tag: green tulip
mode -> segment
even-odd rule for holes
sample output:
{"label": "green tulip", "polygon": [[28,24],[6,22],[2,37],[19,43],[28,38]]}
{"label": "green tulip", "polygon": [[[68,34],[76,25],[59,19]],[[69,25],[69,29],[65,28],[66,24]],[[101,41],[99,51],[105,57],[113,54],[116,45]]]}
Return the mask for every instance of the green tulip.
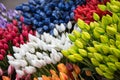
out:
{"label": "green tulip", "polygon": [[93,56],[94,58],[93,53],[88,53],[88,58],[93,58]]}
{"label": "green tulip", "polygon": [[77,39],[76,38],[73,34],[68,34],[69,39],[73,42]]}
{"label": "green tulip", "polygon": [[119,69],[120,71],[120,62],[115,62],[115,64],[118,70]]}
{"label": "green tulip", "polygon": [[118,14],[113,13],[112,17],[113,23],[118,23],[119,19],[120,20],[118,16],[116,15]]}
{"label": "green tulip", "polygon": [[79,38],[81,35],[79,31],[75,30],[72,31],[72,33],[76,36],[74,37]]}
{"label": "green tulip", "polygon": [[93,47],[87,47],[87,50],[92,53],[97,52],[97,50]]}
{"label": "green tulip", "polygon": [[107,14],[106,16],[107,24],[108,25],[112,23],[113,21],[111,16]]}
{"label": "green tulip", "polygon": [[107,57],[109,56],[103,56],[103,61],[108,62],[111,60]]}
{"label": "green tulip", "polygon": [[120,50],[115,48],[110,48],[111,55],[112,54],[116,56],[116,57],[120,58]]}
{"label": "green tulip", "polygon": [[116,40],[110,39],[109,42],[111,45],[115,45],[116,42],[114,41]]}
{"label": "green tulip", "polygon": [[103,71],[98,67],[95,68],[95,69],[98,74],[102,76],[103,76]]}
{"label": "green tulip", "polygon": [[116,13],[119,12],[120,12],[120,8],[116,5],[111,5],[109,6],[111,11]]}
{"label": "green tulip", "polygon": [[107,23],[106,19],[107,21],[106,16],[102,16],[102,25],[104,25],[106,27],[108,25],[108,21]]}
{"label": "green tulip", "polygon": [[110,70],[114,72],[114,71],[118,70],[117,69],[114,63],[110,62],[107,62],[107,64]]}
{"label": "green tulip", "polygon": [[118,58],[117,57],[113,55],[109,55],[108,58],[109,58],[111,62],[118,62]]}
{"label": "green tulip", "polygon": [[102,43],[107,43],[108,41],[108,36],[104,35],[100,35],[100,39]]}
{"label": "green tulip", "polygon": [[105,5],[102,5],[98,4],[98,8],[102,11],[105,11],[107,9]]}
{"label": "green tulip", "polygon": [[69,54],[68,59],[74,62],[76,62],[77,61],[74,55],[70,55]]}
{"label": "green tulip", "polygon": [[120,34],[116,34],[116,36],[115,34],[116,40],[120,41]]}
{"label": "green tulip", "polygon": [[89,41],[91,37],[89,33],[84,31],[83,30],[81,37],[83,40],[88,41]]}
{"label": "green tulip", "polygon": [[83,57],[87,57],[87,51],[83,49],[80,49],[78,50],[81,56]]}
{"label": "green tulip", "polygon": [[77,47],[82,49],[84,47],[83,43],[79,40],[77,40],[76,39],[75,44]]}
{"label": "green tulip", "polygon": [[98,33],[97,30],[96,32],[94,28],[93,33],[94,37],[97,39],[101,38],[100,37],[100,33]]}
{"label": "green tulip", "polygon": [[73,56],[74,56],[76,60],[81,61],[83,60],[83,57],[79,54],[73,54]]}
{"label": "green tulip", "polygon": [[99,15],[95,13],[93,13],[93,19],[97,21],[101,20],[100,19]]}
{"label": "green tulip", "polygon": [[112,6],[113,5],[116,5],[120,7],[120,2],[115,0],[111,1]]}
{"label": "green tulip", "polygon": [[79,19],[78,18],[77,24],[80,29],[85,29],[85,22],[83,20]]}
{"label": "green tulip", "polygon": [[104,73],[108,67],[104,64],[100,64],[99,67]]}
{"label": "green tulip", "polygon": [[93,53],[96,60],[100,62],[103,61],[103,56],[99,53]]}
{"label": "green tulip", "polygon": [[117,33],[117,29],[115,27],[107,26],[106,29],[107,34],[111,35],[115,35]]}
{"label": "green tulip", "polygon": [[95,27],[95,32],[96,30],[99,34],[103,35],[105,32],[105,30],[103,28],[99,27]]}
{"label": "green tulip", "polygon": [[94,23],[92,22],[90,22],[90,28],[92,31],[95,27]]}
{"label": "green tulip", "polygon": [[63,50],[61,51],[64,56],[67,57],[69,57],[67,56],[71,54],[67,51],[69,50]]}
{"label": "green tulip", "polygon": [[94,66],[99,66],[100,63],[94,58],[91,58],[91,61]]}
{"label": "green tulip", "polygon": [[113,79],[114,77],[114,76],[108,73],[103,73],[104,76],[108,79]]}
{"label": "green tulip", "polygon": [[77,54],[77,51],[71,48],[69,48],[68,51],[70,54]]}
{"label": "green tulip", "polygon": [[102,52],[102,46],[100,45],[94,45],[95,49],[99,52]]}
{"label": "green tulip", "polygon": [[108,45],[102,44],[101,45],[101,50],[103,53],[103,54],[107,55],[110,51],[110,47]]}

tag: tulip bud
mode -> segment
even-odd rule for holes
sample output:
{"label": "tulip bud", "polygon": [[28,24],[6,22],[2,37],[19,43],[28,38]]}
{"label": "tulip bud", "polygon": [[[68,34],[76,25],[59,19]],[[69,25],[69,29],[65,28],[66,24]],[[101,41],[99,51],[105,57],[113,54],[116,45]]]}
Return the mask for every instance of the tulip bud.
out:
{"label": "tulip bud", "polygon": [[113,55],[109,55],[108,58],[109,58],[111,62],[118,62],[118,58],[117,57]]}
{"label": "tulip bud", "polygon": [[115,35],[117,33],[117,29],[113,27],[107,26],[106,29],[107,34],[111,35]]}
{"label": "tulip bud", "polygon": [[68,70],[68,71],[72,72],[73,70],[73,64],[71,63],[66,63],[66,67]]}
{"label": "tulip bud", "polygon": [[115,34],[116,40],[120,41],[120,34],[116,34],[116,36]]}
{"label": "tulip bud", "polygon": [[110,51],[110,47],[107,45],[102,44],[101,47],[102,52],[103,50],[103,54],[105,54],[105,55],[109,53]]}
{"label": "tulip bud", "polygon": [[84,27],[85,23],[83,20],[79,19],[78,18],[77,24],[80,29],[85,29],[85,25]]}
{"label": "tulip bud", "polygon": [[107,57],[109,56],[103,56],[103,60],[106,62],[109,62],[111,60]]}
{"label": "tulip bud", "polygon": [[79,38],[81,35],[79,31],[75,30],[72,31],[72,33],[76,36],[74,37]]}
{"label": "tulip bud", "polygon": [[107,14],[106,13],[106,17],[107,23],[108,25],[114,22],[111,21],[113,21],[111,16]]}
{"label": "tulip bud", "polygon": [[99,66],[100,63],[94,58],[91,58],[91,61],[94,66]]}
{"label": "tulip bud", "polygon": [[93,47],[87,47],[87,50],[91,53],[97,52],[97,50]]}
{"label": "tulip bud", "polygon": [[103,76],[103,71],[98,67],[95,68],[95,69],[98,74],[102,76]]}
{"label": "tulip bud", "polygon": [[90,30],[90,26],[86,23],[84,25],[86,30],[89,31]]}
{"label": "tulip bud", "polygon": [[95,13],[93,13],[93,16],[94,20],[99,21],[100,19],[99,15]]}
{"label": "tulip bud", "polygon": [[6,76],[2,76],[2,80],[12,80],[10,78]]}
{"label": "tulip bud", "polygon": [[93,58],[93,56],[94,58],[93,53],[89,53],[88,51],[88,58]]}
{"label": "tulip bud", "polygon": [[94,23],[92,22],[90,22],[90,28],[92,31],[95,27]]}
{"label": "tulip bud", "polygon": [[77,75],[81,74],[81,70],[79,66],[75,64],[73,64],[74,71],[75,71]]}
{"label": "tulip bud", "polygon": [[8,75],[12,75],[14,71],[14,67],[11,65],[9,65],[8,70]]}
{"label": "tulip bud", "polygon": [[118,67],[116,68],[120,70],[120,62],[115,62],[115,66]]}
{"label": "tulip bud", "polygon": [[[105,71],[109,68],[104,64],[100,64],[99,67],[102,71]],[[109,70],[109,72],[110,72],[110,71]]]}
{"label": "tulip bud", "polygon": [[119,19],[118,15],[115,13],[113,13],[112,16],[113,23],[118,23]]}
{"label": "tulip bud", "polygon": [[116,13],[119,12],[120,9],[119,8],[117,5],[111,5],[109,6],[111,11]]}
{"label": "tulip bud", "polygon": [[102,52],[101,47],[102,49],[101,45],[94,44],[96,45],[94,45],[95,49],[99,52]]}
{"label": "tulip bud", "polygon": [[4,44],[4,49],[7,50],[9,49],[7,48],[9,48],[7,44]]}
{"label": "tulip bud", "polygon": [[76,38],[74,35],[70,34],[68,34],[69,39],[73,42],[77,39]]}
{"label": "tulip bud", "polygon": [[42,80],[52,80],[50,78],[44,75],[42,75]]}
{"label": "tulip bud", "polygon": [[100,35],[100,39],[102,43],[107,43],[108,41],[108,36],[104,35]]}
{"label": "tulip bud", "polygon": [[64,56],[67,57],[71,54],[67,51],[69,50],[63,50],[61,51]]}
{"label": "tulip bud", "polygon": [[87,76],[92,76],[92,72],[89,70],[85,70],[86,77]]}
{"label": "tulip bud", "polygon": [[98,8],[102,11],[104,11],[108,8],[104,5],[98,4]]}
{"label": "tulip bud", "polygon": [[94,56],[96,60],[100,62],[103,61],[103,56],[99,53],[93,53]]}
{"label": "tulip bud", "polygon": [[79,52],[82,57],[87,57],[87,51],[83,49],[79,49]]}
{"label": "tulip bud", "polygon": [[60,72],[67,74],[68,71],[66,67],[63,63],[59,63],[57,66],[57,68],[59,71]]}
{"label": "tulip bud", "polygon": [[68,52],[72,54],[77,54],[77,50],[76,52],[74,49],[70,48],[69,47]]}
{"label": "tulip bud", "polygon": [[100,34],[102,35],[106,32],[105,31],[103,28],[99,27],[95,27],[95,29],[94,30]]}
{"label": "tulip bud", "polygon": [[29,73],[25,78],[25,80],[30,80],[31,79],[31,75]]}
{"label": "tulip bud", "polygon": [[116,56],[116,57],[120,58],[120,50],[115,48],[110,48],[110,53]]}
{"label": "tulip bud", "polygon": [[68,58],[69,59],[74,62],[76,62],[76,59],[74,55],[69,55]]}
{"label": "tulip bud", "polygon": [[83,57],[79,54],[73,54],[73,56],[74,56],[76,60],[81,61],[83,60]]}
{"label": "tulip bud", "polygon": [[104,16],[102,16],[102,25],[107,26],[108,24],[107,20],[106,22],[106,17]]}
{"label": "tulip bud", "polygon": [[60,80],[68,80],[68,77],[65,73],[61,72],[60,71],[59,77],[60,75]]}
{"label": "tulip bud", "polygon": [[103,73],[104,76],[108,79],[113,79],[114,77],[114,76],[108,73]]}
{"label": "tulip bud", "polygon": [[100,38],[100,33],[98,33],[94,28],[93,33],[93,34],[96,39]]}
{"label": "tulip bud", "polygon": [[4,57],[6,55],[6,51],[3,49],[1,49],[0,52]]}
{"label": "tulip bud", "polygon": [[87,32],[82,32],[81,38],[86,41],[89,41],[91,37],[89,33]]}
{"label": "tulip bud", "polygon": [[76,40],[75,43],[76,46],[81,49],[84,47],[82,42],[80,40]]}
{"label": "tulip bud", "polygon": [[67,28],[70,29],[72,28],[72,24],[70,20],[67,24]]}
{"label": "tulip bud", "polygon": [[39,80],[37,78],[33,78],[33,80]]}
{"label": "tulip bud", "polygon": [[0,67],[0,76],[2,76],[3,75],[3,71]]}
{"label": "tulip bud", "polygon": [[116,71],[117,69],[114,63],[110,62],[107,62],[107,64],[109,68],[112,72]]}

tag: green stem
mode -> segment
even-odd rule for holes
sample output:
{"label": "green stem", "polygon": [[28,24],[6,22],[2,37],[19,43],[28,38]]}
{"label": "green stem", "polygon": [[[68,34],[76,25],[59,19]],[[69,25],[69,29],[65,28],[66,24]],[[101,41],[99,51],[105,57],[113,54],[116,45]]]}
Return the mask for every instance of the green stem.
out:
{"label": "green stem", "polygon": [[50,64],[50,65],[55,71],[56,72],[57,72],[56,68],[52,65],[54,64]]}

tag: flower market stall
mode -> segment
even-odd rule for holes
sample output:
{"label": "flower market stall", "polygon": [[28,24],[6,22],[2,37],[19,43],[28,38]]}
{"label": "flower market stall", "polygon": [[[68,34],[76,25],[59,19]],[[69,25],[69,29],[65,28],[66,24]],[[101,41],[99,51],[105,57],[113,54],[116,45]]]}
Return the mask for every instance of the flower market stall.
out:
{"label": "flower market stall", "polygon": [[12,9],[9,8],[4,5],[3,1],[0,2],[0,80],[120,80],[120,22],[120,0],[27,0],[29,1],[20,3]]}

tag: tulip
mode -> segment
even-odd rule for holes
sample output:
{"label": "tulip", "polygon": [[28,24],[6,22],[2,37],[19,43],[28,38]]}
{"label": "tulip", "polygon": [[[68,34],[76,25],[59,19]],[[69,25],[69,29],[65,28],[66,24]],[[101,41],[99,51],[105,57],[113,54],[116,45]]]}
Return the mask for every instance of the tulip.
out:
{"label": "tulip", "polygon": [[60,74],[60,80],[68,80],[68,77],[65,73],[61,72],[60,72],[59,76]]}
{"label": "tulip", "polygon": [[2,80],[12,80],[10,78],[6,76],[2,76]]}
{"label": "tulip", "polygon": [[12,75],[14,71],[14,67],[10,65],[9,64],[8,71],[8,75]]}
{"label": "tulip", "polygon": [[2,76],[3,75],[3,71],[0,67],[0,76]]}
{"label": "tulip", "polygon": [[59,72],[66,73],[66,75],[68,71],[66,67],[63,63],[61,63],[57,65],[57,67],[59,71]]}

